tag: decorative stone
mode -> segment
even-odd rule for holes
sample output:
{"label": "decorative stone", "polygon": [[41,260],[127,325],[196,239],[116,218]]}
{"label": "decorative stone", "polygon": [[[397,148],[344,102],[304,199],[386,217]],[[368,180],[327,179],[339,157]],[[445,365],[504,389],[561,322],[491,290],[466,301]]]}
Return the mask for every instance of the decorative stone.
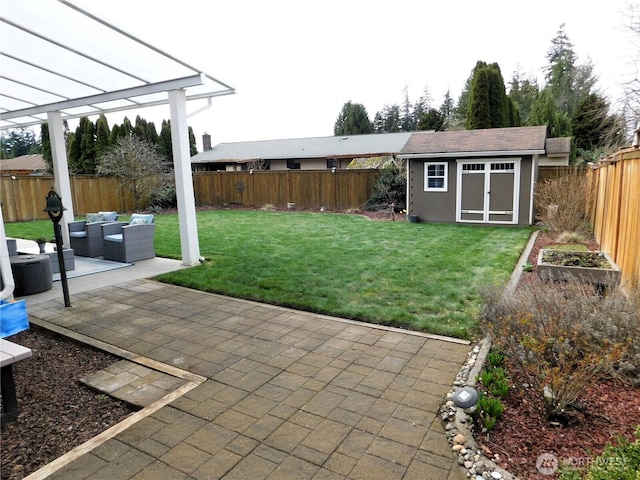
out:
{"label": "decorative stone", "polygon": [[470,469],[473,465],[473,463],[469,461],[465,461],[464,463],[464,467],[467,469]]}
{"label": "decorative stone", "polygon": [[503,478],[501,477],[503,477],[501,473],[496,471],[491,472],[491,478],[498,480]]}
{"label": "decorative stone", "polygon": [[454,423],[449,422],[449,424],[448,422],[445,428],[447,431],[451,430],[455,428],[453,424]]}
{"label": "decorative stone", "polygon": [[465,436],[461,434],[457,434],[453,439],[453,442],[457,444],[464,444],[464,443],[466,440]]}
{"label": "decorative stone", "polygon": [[455,445],[453,445],[452,450],[455,451],[459,451],[463,449],[464,447],[463,445],[457,444]]}

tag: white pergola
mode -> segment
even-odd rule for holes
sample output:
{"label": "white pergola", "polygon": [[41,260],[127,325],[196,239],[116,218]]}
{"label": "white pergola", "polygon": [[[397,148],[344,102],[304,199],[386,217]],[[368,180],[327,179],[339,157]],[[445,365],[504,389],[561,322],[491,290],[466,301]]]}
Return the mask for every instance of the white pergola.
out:
{"label": "white pergola", "polygon": [[[51,143],[56,188],[66,209],[63,218],[63,243],[69,245],[67,223],[73,221],[74,215],[62,121],[81,117],[169,104],[174,165],[183,265],[193,265],[199,263],[200,257],[190,159],[186,103],[197,99],[203,104],[198,111],[211,105],[213,97],[236,93],[232,87],[114,26],[68,0],[3,0],[0,15],[0,130],[48,124]],[[5,254],[4,226],[0,225],[1,246]]]}

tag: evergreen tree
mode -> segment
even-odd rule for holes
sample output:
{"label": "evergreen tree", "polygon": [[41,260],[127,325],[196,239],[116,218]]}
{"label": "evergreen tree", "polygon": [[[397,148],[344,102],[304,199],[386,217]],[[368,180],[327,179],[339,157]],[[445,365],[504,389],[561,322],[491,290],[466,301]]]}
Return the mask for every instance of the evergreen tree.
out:
{"label": "evergreen tree", "polygon": [[160,133],[156,147],[157,151],[165,158],[167,162],[173,162],[172,145],[170,123],[171,122],[167,120],[163,120],[162,123]]}
{"label": "evergreen tree", "polygon": [[[81,162],[83,137],[83,130],[79,124],[75,131],[70,137],[68,155],[68,165],[71,173],[84,173]],[[80,121],[82,124],[82,117]]]}
{"label": "evergreen tree", "polygon": [[552,46],[547,53],[547,57],[549,64],[547,68],[546,78],[547,86],[554,99],[557,108],[564,114],[571,115],[574,81],[576,56],[573,50],[573,45],[569,39],[564,29],[565,25],[564,22],[555,36],[552,40]]}
{"label": "evergreen tree", "polygon": [[0,141],[2,145],[3,158],[13,158],[25,155],[40,153],[41,151],[41,145],[36,139],[34,132],[30,127],[21,127],[21,128],[9,130],[8,136],[3,134],[0,138]]}
{"label": "evergreen tree", "polygon": [[603,150],[616,140],[616,131],[618,126],[615,117],[609,115],[609,105],[603,96],[593,93],[583,98],[576,108],[571,123],[572,132],[574,136],[574,145],[578,149],[595,152]]}
{"label": "evergreen tree", "polygon": [[450,94],[450,90],[447,90],[442,104],[440,108],[440,112],[444,115],[446,123],[450,121],[454,115],[455,107],[454,102]]}
{"label": "evergreen tree", "polygon": [[489,71],[484,62],[478,62],[475,69],[469,97],[468,108],[466,119],[466,129],[482,129],[491,128],[492,117],[490,107]]}
{"label": "evergreen tree", "polygon": [[82,136],[80,144],[80,166],[81,168],[78,173],[91,174],[95,174],[97,160],[96,159],[96,138],[95,127],[92,121],[86,117],[82,117],[78,128],[82,130]]}
{"label": "evergreen tree", "polygon": [[422,131],[426,130],[443,131],[445,130],[446,122],[446,116],[439,110],[434,108],[430,108],[426,113],[422,115],[418,122],[417,126],[417,130]]}
{"label": "evergreen tree", "polygon": [[368,114],[364,105],[349,101],[344,104],[334,126],[334,135],[338,136],[345,135],[356,135],[373,133],[373,125],[369,119]]}
{"label": "evergreen tree", "polygon": [[96,122],[96,130],[95,153],[96,157],[98,158],[110,149],[110,132],[108,122],[104,114],[101,114]]}
{"label": "evergreen tree", "polygon": [[403,92],[404,98],[400,114],[400,127],[401,131],[408,132],[415,130],[416,122],[412,111],[412,107],[409,99],[408,92],[408,88],[406,85]]}
{"label": "evergreen tree", "polygon": [[188,126],[188,132],[190,151],[190,156],[194,156],[198,153],[195,136],[192,128]]}
{"label": "evergreen tree", "polygon": [[510,91],[508,96],[513,102],[519,114],[520,118],[522,124],[527,125],[532,105],[536,98],[539,92],[538,84],[536,79],[523,78],[522,74],[518,72],[514,72],[510,84]]}
{"label": "evergreen tree", "polygon": [[556,107],[552,92],[549,88],[545,88],[540,93],[532,105],[530,114],[528,124],[533,126],[538,125],[542,125],[547,126],[547,136],[553,138],[571,136],[571,122],[567,115]]}
{"label": "evergreen tree", "polygon": [[467,79],[459,96],[457,104],[453,112],[453,117],[457,122],[462,124],[462,125],[466,124],[466,120],[468,111],[470,95],[471,91],[471,87],[473,80],[475,69],[471,73]]}
{"label": "evergreen tree", "polygon": [[513,126],[519,122],[518,116],[515,110],[515,106],[507,97],[503,78],[498,63],[488,64],[479,60],[475,66],[468,104],[468,110],[466,120],[466,129],[497,128]]}
{"label": "evergreen tree", "polygon": [[48,125],[46,122],[41,125],[41,140],[43,160],[47,166],[48,170],[53,170],[53,163],[51,145],[49,134]]}

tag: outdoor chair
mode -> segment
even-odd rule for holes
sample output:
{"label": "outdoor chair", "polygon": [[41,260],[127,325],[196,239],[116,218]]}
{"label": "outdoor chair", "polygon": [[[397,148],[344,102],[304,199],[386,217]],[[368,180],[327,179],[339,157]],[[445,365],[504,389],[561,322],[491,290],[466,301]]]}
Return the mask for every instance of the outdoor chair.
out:
{"label": "outdoor chair", "polygon": [[114,223],[102,225],[102,231],[104,250],[103,256],[105,260],[110,260],[128,263],[155,257],[154,242],[155,223],[153,215],[147,215],[133,214],[129,223]]}
{"label": "outdoor chair", "polygon": [[117,220],[117,212],[101,212],[97,213],[89,213],[84,221],[69,222],[68,226],[70,241],[70,248],[74,250],[74,255],[86,257],[98,257],[103,255],[103,236],[101,226],[106,223],[111,223]]}

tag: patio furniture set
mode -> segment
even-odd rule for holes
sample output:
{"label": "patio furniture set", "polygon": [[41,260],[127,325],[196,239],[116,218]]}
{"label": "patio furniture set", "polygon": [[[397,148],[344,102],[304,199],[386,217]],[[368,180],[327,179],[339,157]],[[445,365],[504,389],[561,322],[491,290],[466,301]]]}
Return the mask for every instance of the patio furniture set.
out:
{"label": "patio furniture set", "polygon": [[[106,260],[128,263],[155,257],[154,242],[154,234],[155,230],[154,215],[133,214],[129,222],[117,222],[117,212],[100,212],[96,214],[87,214],[86,220],[68,223],[71,248],[63,249],[63,258],[66,271],[73,270],[75,266],[74,256],[87,257],[101,257]],[[9,257],[15,285],[14,295],[18,297],[44,292],[52,288],[52,275],[60,272],[57,254],[53,244],[46,244],[44,252],[39,254],[38,247],[17,249],[15,239],[7,239]]]}
{"label": "patio furniture set", "polygon": [[155,230],[154,215],[150,214],[133,214],[129,222],[117,222],[117,212],[100,212],[96,214],[88,214],[86,220],[69,223],[70,246],[78,256],[93,257],[102,257],[106,260],[128,263],[141,260],[155,257],[154,244],[154,234]]}

